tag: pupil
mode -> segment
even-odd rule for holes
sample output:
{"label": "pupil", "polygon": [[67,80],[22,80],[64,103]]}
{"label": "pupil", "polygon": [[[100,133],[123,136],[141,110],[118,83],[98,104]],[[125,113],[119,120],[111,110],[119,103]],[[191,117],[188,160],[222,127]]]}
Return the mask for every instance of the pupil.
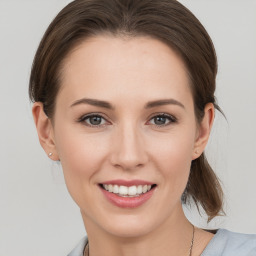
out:
{"label": "pupil", "polygon": [[155,123],[158,125],[165,124],[166,118],[167,117],[156,117],[155,119]]}
{"label": "pupil", "polygon": [[101,122],[101,117],[95,116],[93,117],[91,117],[90,120],[91,124],[95,125],[99,125]]}

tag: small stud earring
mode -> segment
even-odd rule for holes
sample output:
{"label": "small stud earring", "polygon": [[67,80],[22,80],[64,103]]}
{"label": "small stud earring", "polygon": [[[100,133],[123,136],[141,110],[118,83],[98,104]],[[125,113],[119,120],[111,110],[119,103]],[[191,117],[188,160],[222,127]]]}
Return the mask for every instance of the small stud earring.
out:
{"label": "small stud earring", "polygon": [[47,155],[50,157],[54,154],[51,152]]}

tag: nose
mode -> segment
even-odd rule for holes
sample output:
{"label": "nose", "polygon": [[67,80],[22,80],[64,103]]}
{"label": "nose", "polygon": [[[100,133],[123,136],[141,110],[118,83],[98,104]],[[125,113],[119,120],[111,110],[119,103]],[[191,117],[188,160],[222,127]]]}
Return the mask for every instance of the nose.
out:
{"label": "nose", "polygon": [[141,132],[136,126],[130,123],[118,128],[113,138],[112,145],[112,154],[110,158],[111,164],[115,166],[124,170],[134,170],[145,165],[148,161],[148,157],[147,153]]}

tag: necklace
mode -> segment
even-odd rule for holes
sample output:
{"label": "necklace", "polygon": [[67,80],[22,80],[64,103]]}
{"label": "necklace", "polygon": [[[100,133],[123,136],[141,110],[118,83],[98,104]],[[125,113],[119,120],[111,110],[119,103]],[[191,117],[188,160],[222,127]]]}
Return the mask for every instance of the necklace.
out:
{"label": "necklace", "polygon": [[[191,243],[188,256],[192,256],[192,252],[194,241],[195,228],[193,224],[192,226],[193,227],[192,238]],[[84,254],[82,255],[86,256],[89,256],[89,243],[87,243],[84,250]]]}
{"label": "necklace", "polygon": [[192,227],[193,225],[193,230],[191,243],[189,252],[189,256],[192,256],[192,251],[194,242],[194,238],[195,228],[193,224]]}

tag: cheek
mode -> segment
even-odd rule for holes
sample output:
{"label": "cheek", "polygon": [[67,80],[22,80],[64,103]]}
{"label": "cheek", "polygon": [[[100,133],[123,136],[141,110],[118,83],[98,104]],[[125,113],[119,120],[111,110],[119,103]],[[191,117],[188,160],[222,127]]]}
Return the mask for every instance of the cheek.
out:
{"label": "cheek", "polygon": [[[192,158],[194,146],[195,135],[194,131],[184,132],[181,130],[178,132],[174,132],[161,137],[156,138],[151,140],[150,146],[152,151],[152,157],[156,156],[159,160],[161,159],[160,163],[164,166],[169,167],[174,166],[178,166],[179,164],[183,165],[192,161]],[[174,171],[173,169],[169,171]]]}
{"label": "cheek", "polygon": [[85,190],[89,190],[96,182],[94,178],[97,173],[99,172],[103,162],[106,157],[107,151],[106,149],[110,147],[107,139],[100,136],[91,135],[77,130],[72,132],[72,127],[68,128],[56,129],[55,135],[56,134],[55,138],[57,151],[61,162],[67,187],[71,195],[74,199],[77,202]]}
{"label": "cheek", "polygon": [[77,174],[78,176],[83,175],[89,176],[97,172],[100,167],[102,161],[104,161],[104,157],[106,153],[106,149],[108,148],[108,144],[106,140],[103,140],[98,137],[91,138],[87,136],[75,136],[70,137],[66,136],[60,141],[59,146],[60,150],[58,151],[60,156],[61,162],[66,172],[72,172],[73,175]]}
{"label": "cheek", "polygon": [[194,145],[194,132],[181,132],[177,133],[169,134],[168,137],[153,141],[151,148],[152,148],[151,158],[155,160],[153,160],[157,165],[157,170],[159,170],[159,176],[164,178],[163,183],[164,184],[168,183],[169,185],[164,187],[168,188],[168,192],[177,193],[182,193],[186,186],[191,164]]}

